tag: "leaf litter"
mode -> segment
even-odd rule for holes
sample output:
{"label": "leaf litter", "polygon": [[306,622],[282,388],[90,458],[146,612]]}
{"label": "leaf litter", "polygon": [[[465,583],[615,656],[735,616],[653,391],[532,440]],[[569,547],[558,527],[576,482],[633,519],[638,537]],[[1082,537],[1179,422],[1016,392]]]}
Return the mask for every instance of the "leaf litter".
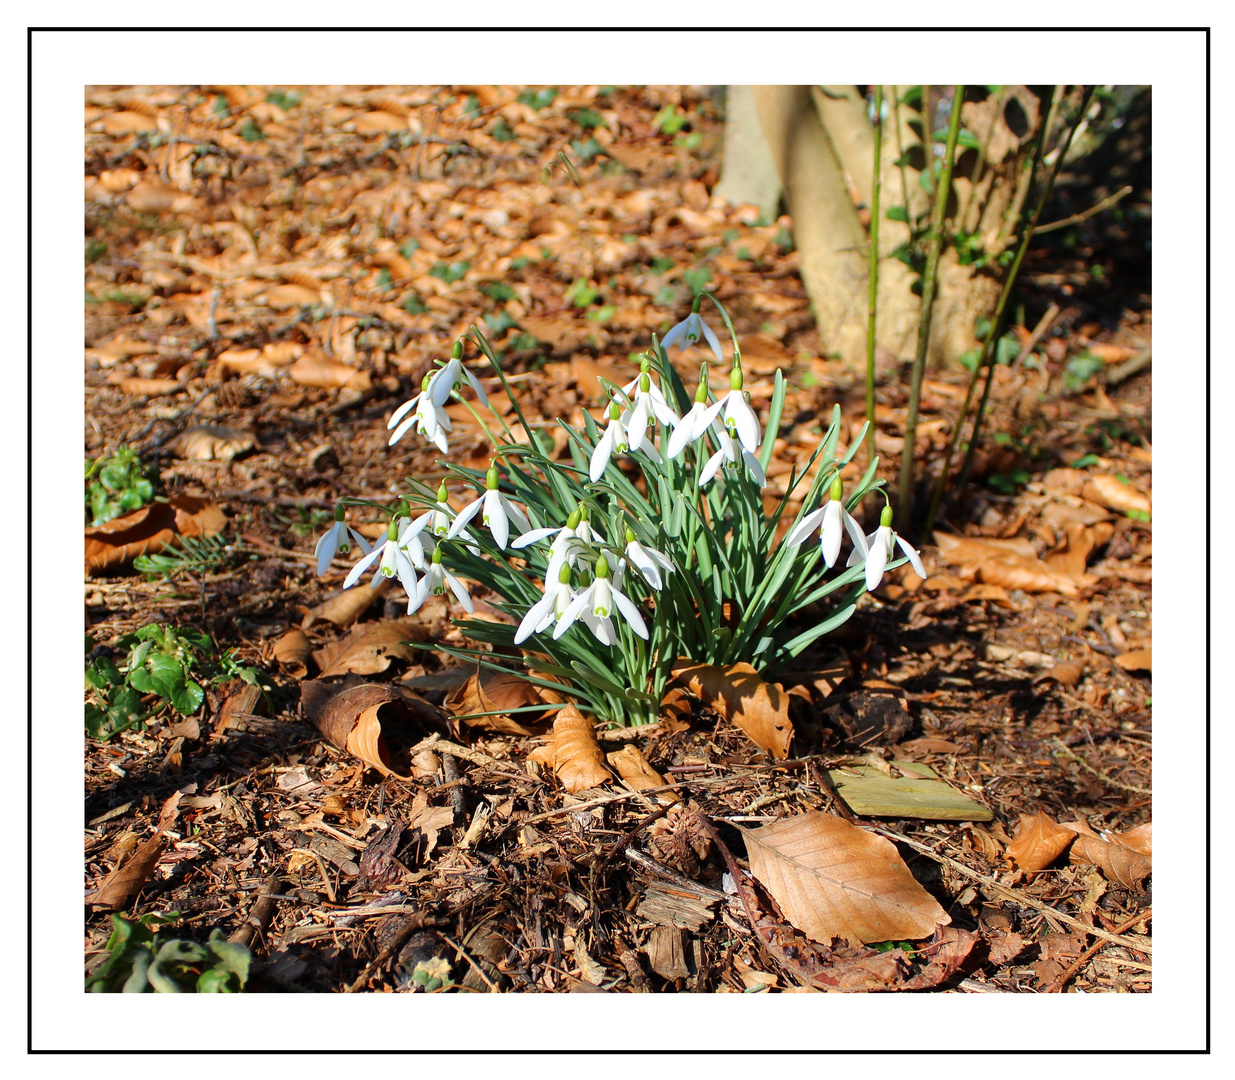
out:
{"label": "leaf litter", "polygon": [[[704,90],[560,88],[528,105],[521,88],[217,88],[204,97],[150,87],[88,90],[86,227],[109,254],[87,264],[87,454],[129,441],[159,461],[176,494],[88,542],[87,614],[95,640],[106,643],[150,620],[201,623],[276,685],[273,712],[210,687],[198,731],[169,716],[88,748],[86,869],[91,942],[107,938],[103,906],[167,909],[240,933],[248,911],[261,927],[257,986],[327,990],[425,989],[415,972],[440,972],[439,990],[1037,990],[1044,977],[1092,990],[1148,990],[1151,952],[1144,922],[1114,932],[1147,907],[1150,451],[1125,435],[1097,446],[1084,398],[1045,394],[1053,444],[1074,450],[1011,497],[978,493],[927,557],[929,579],[889,574],[874,600],[809,658],[816,671],[762,679],[750,668],[687,673],[648,728],[601,732],[569,706],[537,717],[526,683],[493,672],[453,677],[458,632],[431,603],[413,632],[380,584],[340,591],[344,562],[319,582],[311,551],[344,484],[375,500],[400,470],[437,484],[431,450],[385,446],[384,420],[454,335],[484,312],[525,415],[577,425],[598,399],[595,378],[679,318],[691,294],[683,275],[703,267],[736,318],[754,376],[779,364],[796,373],[768,475],[773,488],[803,462],[812,418],[837,399],[860,427],[851,378],[821,349],[782,227],[713,200],[722,115]],[[875,755],[895,783],[938,783],[994,815],[989,838],[958,822],[896,817],[900,850],[846,806],[835,778]],[[125,576],[129,559],[192,529],[246,529],[260,557],[201,582],[201,597]],[[1038,367],[997,370],[991,420],[1008,424],[1022,395],[1049,391],[1053,347]],[[1008,830],[1025,814],[1049,818],[1069,842],[1030,874]],[[576,109],[596,110],[595,156],[544,185],[543,165],[579,136]],[[1148,432],[1145,376],[1101,395],[1130,431]],[[895,381],[879,386],[879,443],[900,438],[906,388]],[[486,435],[469,414],[455,409],[459,461],[483,467]],[[908,725],[868,722],[873,682],[896,686]],[[680,147],[653,122],[667,102],[687,110],[700,141]],[[194,837],[169,846],[159,809],[191,786],[178,811]],[[183,146],[142,141],[164,127],[212,149],[203,174]],[[953,375],[943,372],[922,405],[948,415]],[[1006,445],[979,453],[978,476],[1016,465]],[[1061,951],[1048,930],[1055,915],[1078,923]],[[1115,331],[1129,341],[1150,332],[1146,312]],[[211,183],[229,194],[228,213],[203,196]],[[1085,911],[1089,873],[1109,886]],[[196,498],[182,521],[156,508]]]}

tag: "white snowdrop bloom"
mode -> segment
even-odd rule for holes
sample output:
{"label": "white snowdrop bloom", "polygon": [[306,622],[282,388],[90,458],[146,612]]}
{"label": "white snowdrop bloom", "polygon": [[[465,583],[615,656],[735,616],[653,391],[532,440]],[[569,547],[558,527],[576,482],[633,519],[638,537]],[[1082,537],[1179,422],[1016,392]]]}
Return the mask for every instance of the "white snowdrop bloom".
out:
{"label": "white snowdrop bloom", "polygon": [[615,611],[622,616],[635,634],[648,640],[647,627],[635,604],[618,588],[610,580],[608,561],[603,554],[597,560],[594,579],[589,586],[577,593],[565,611],[559,616],[553,634],[555,640],[561,637],[580,618],[602,644],[611,645],[616,644],[616,632],[611,618]]}
{"label": "white snowdrop bloom", "polygon": [[848,531],[854,544],[855,552],[860,551],[862,557],[866,557],[868,545],[860,525],[845,508],[842,500],[843,490],[841,479],[838,475],[833,480],[830,491],[830,500],[823,506],[806,515],[785,537],[785,544],[797,546],[803,543],[816,528],[820,528],[821,548],[825,564],[830,569],[835,563],[841,547],[843,531]]}
{"label": "white snowdrop bloom", "polygon": [[446,587],[450,588],[463,608],[469,613],[474,612],[474,605],[466,587],[460,580],[442,565],[442,549],[439,544],[434,550],[431,561],[415,592],[411,594],[407,611],[409,615],[417,611],[430,596],[444,594]]}
{"label": "white snowdrop bloom", "polygon": [[353,567],[344,581],[344,588],[349,588],[357,582],[366,569],[375,562],[379,562],[374,576],[398,577],[409,596],[417,586],[416,573],[408,554],[399,544],[400,526],[405,523],[395,516],[389,525],[386,536]]}
{"label": "white snowdrop bloom", "polygon": [[472,518],[483,509],[482,522],[489,528],[498,547],[504,550],[507,545],[512,521],[521,532],[530,531],[530,523],[520,508],[498,490],[498,475],[496,467],[491,465],[486,477],[486,491],[459,512],[447,534],[448,538],[456,538]]}
{"label": "white snowdrop bloom", "polygon": [[[899,545],[919,577],[926,578],[926,573],[918,552],[892,529],[893,512],[891,506],[885,506],[881,513],[881,522],[876,531],[867,537],[868,552],[866,556],[865,578],[868,591],[873,591],[880,583],[889,559],[893,557],[895,546]],[[860,558],[856,548],[847,561],[848,566],[856,565]]]}
{"label": "white snowdrop bloom", "polygon": [[704,430],[723,409],[723,423],[730,436],[738,439],[747,451],[754,453],[761,443],[762,435],[757,417],[743,390],[743,377],[741,369],[735,366],[730,373],[730,390],[707,410],[703,424]]}
{"label": "white snowdrop bloom", "polygon": [[355,539],[363,554],[369,553],[370,549],[366,539],[354,529],[346,525],[343,519],[344,507],[338,506],[335,512],[335,520],[330,528],[318,541],[315,548],[315,555],[317,559],[317,572],[319,576],[324,575],[337,552],[349,553],[349,536]]}
{"label": "white snowdrop bloom", "polygon": [[723,362],[723,355],[719,339],[715,333],[702,319],[697,309],[692,311],[686,319],[672,327],[665,336],[661,344],[666,351],[675,344],[681,349],[694,345],[703,337],[714,354],[718,363]]}
{"label": "white snowdrop bloom", "polygon": [[608,465],[611,456],[615,453],[621,454],[627,452],[628,446],[627,426],[618,403],[614,400],[608,408],[609,419],[605,430],[597,444],[590,459],[589,474],[590,480],[594,483],[600,479]]}
{"label": "white snowdrop bloom", "polygon": [[430,391],[432,378],[427,376],[420,393],[399,407],[388,422],[388,429],[395,428],[387,444],[394,445],[410,430],[414,429],[427,440],[434,443],[444,454],[449,452],[447,433],[452,430],[452,423],[449,416],[441,406],[433,401]]}
{"label": "white snowdrop bloom", "polygon": [[766,481],[765,473],[758,459],[735,438],[725,432],[719,436],[720,448],[705,464],[700,476],[699,486],[703,486],[715,476],[723,463],[728,471],[735,471],[740,464],[744,464],[758,484],[762,489]]}
{"label": "white snowdrop bloom", "polygon": [[542,632],[563,615],[575,597],[574,591],[570,585],[571,571],[569,565],[563,564],[557,576],[546,578],[544,594],[538,602],[531,607],[520,623],[514,638],[514,644],[520,644],[533,634]]}
{"label": "white snowdrop bloom", "polygon": [[644,431],[654,417],[667,427],[673,428],[681,419],[665,398],[659,386],[651,381],[650,365],[645,359],[639,376],[621,389],[626,398],[632,402],[631,417],[626,425],[633,444],[635,430]]}
{"label": "white snowdrop bloom", "polygon": [[488,404],[487,394],[476,377],[462,364],[460,347],[455,349],[459,356],[453,355],[449,362],[431,376],[428,392],[435,405],[440,406],[445,404],[452,391],[456,390],[465,379],[475,392],[481,405],[487,408]]}
{"label": "white snowdrop bloom", "polygon": [[[626,545],[624,550],[625,560],[637,568],[642,576],[653,589],[660,590],[663,586],[660,570],[672,572],[675,568],[671,560],[661,552],[653,548],[645,547],[637,540],[633,531],[628,527],[626,531]],[[615,575],[615,581],[619,588],[621,583],[619,575]]]}

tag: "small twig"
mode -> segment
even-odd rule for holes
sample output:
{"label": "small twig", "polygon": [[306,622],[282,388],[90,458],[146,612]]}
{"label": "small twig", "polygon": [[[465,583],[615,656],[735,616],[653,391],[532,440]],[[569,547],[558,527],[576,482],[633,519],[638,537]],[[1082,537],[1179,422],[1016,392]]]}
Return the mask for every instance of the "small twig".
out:
{"label": "small twig", "polygon": [[956,860],[938,853],[926,845],[882,827],[872,827],[873,831],[894,842],[903,843],[938,862],[951,866],[954,870],[1013,901],[1030,907],[1085,933],[1125,947],[1142,954],[1151,954],[1151,947],[1083,923],[1051,906],[1036,900],[1023,892],[1002,884],[992,877],[978,873]]}
{"label": "small twig", "polygon": [[[1060,993],[1063,988],[1097,952],[1107,945],[1107,941],[1099,940],[1088,948],[1067,968],[1062,972],[1050,986],[1044,989],[1042,993]],[[1114,933],[1118,934],[1130,930],[1139,923],[1150,918],[1152,914],[1152,907],[1116,926]]]}
{"label": "small twig", "polygon": [[623,854],[630,861],[656,875],[686,890],[709,896],[729,904],[738,902],[736,897],[694,881],[652,858],[635,848],[627,848]]}
{"label": "small twig", "polygon": [[1075,761],[1083,770],[1111,787],[1128,792],[1148,796],[1153,794],[1151,790],[1122,782],[1098,770],[1076,754],[1065,744],[1057,738],[1052,738],[1051,741],[1067,760]]}
{"label": "small twig", "polygon": [[276,873],[269,876],[264,881],[256,901],[253,905],[243,925],[231,934],[228,940],[249,947],[257,936],[264,934],[277,908],[277,899],[280,889],[280,875]]}
{"label": "small twig", "polygon": [[1105,373],[1101,381],[1106,386],[1115,386],[1123,382],[1149,365],[1152,358],[1152,350],[1149,346],[1135,356]]}
{"label": "small twig", "polygon": [[1052,303],[1043,315],[1013,362],[1012,366],[1017,366],[1025,360],[1041,338],[1050,328],[1060,313],[1061,309],[1057,304]]}
{"label": "small twig", "polygon": [[1035,235],[1037,235],[1067,227],[1080,222],[1112,206],[1134,190],[1131,185],[1126,185],[1120,190],[1104,199],[1089,209],[1052,223],[1035,228]]}
{"label": "small twig", "polygon": [[494,993],[501,993],[500,989],[487,975],[477,963],[463,947],[447,935],[439,931],[434,931],[437,936],[448,945],[456,950],[457,954],[463,958],[468,963],[478,976],[490,989]]}
{"label": "small twig", "polygon": [[466,796],[460,786],[461,781],[456,759],[453,755],[447,752],[442,752],[442,766],[445,783],[443,787],[450,786],[449,795],[452,810],[457,820],[467,815]]}

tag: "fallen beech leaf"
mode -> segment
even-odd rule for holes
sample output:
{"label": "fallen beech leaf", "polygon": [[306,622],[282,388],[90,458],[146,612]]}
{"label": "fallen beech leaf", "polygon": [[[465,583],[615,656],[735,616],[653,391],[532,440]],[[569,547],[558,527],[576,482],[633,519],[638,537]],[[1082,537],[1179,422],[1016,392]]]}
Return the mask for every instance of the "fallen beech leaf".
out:
{"label": "fallen beech leaf", "polygon": [[826,945],[839,936],[858,943],[928,938],[938,926],[950,923],[950,917],[911,875],[891,842],[851,824],[836,815],[813,811],[750,830],[742,830],[752,874],[768,889],[790,923],[813,940]]}
{"label": "fallen beech leaf", "polygon": [[[631,789],[640,790],[665,786],[666,781],[651,765],[638,747],[629,744],[620,750],[607,754],[607,761]],[[681,801],[674,792],[663,792],[656,796],[661,805],[669,805]]]}
{"label": "fallen beech leaf", "polygon": [[118,136],[158,130],[158,124],[156,119],[139,112],[127,110],[111,113],[103,122],[102,129],[105,134]]}
{"label": "fallen beech leaf", "polygon": [[741,663],[728,666],[696,665],[680,661],[673,671],[673,677],[687,687],[693,694],[727,719],[735,723],[754,742],[777,758],[787,758],[794,727],[788,716],[788,696],[779,684],[765,682],[750,664]]}
{"label": "fallen beech leaf", "polygon": [[1008,589],[1019,589],[1029,592],[1058,592],[1066,596],[1076,596],[1078,588],[1070,578],[1053,570],[1035,556],[1023,553],[1026,541],[1019,541],[1014,545],[1006,541],[953,536],[945,533],[935,533],[936,545],[948,561],[961,567],[963,576]]}
{"label": "fallen beech leaf", "polygon": [[1047,504],[1042,511],[1042,518],[1056,527],[1062,527],[1074,523],[1085,525],[1091,525],[1110,520],[1110,513],[1094,503],[1083,501],[1077,505],[1054,501]]}
{"label": "fallen beech leaf", "polygon": [[322,303],[322,291],[299,284],[283,284],[271,288],[265,291],[263,298],[267,306],[277,309],[284,309],[301,306],[312,306]]}
{"label": "fallen beech leaf", "polygon": [[1035,677],[1033,682],[1037,683],[1046,680],[1053,680],[1068,688],[1075,687],[1085,672],[1083,665],[1074,661],[1066,661],[1053,667],[1048,671]]}
{"label": "fallen beech leaf", "polygon": [[404,116],[400,116],[381,110],[377,110],[359,114],[348,124],[344,125],[345,129],[350,127],[358,134],[388,134],[402,132],[406,133],[408,129],[408,119]]}
{"label": "fallen beech leaf", "polygon": [[1061,826],[1046,815],[1040,812],[1034,815],[1023,814],[1011,842],[1006,849],[1007,856],[1021,869],[1031,873],[1041,871],[1050,865],[1065,851],[1075,838],[1074,831]]}
{"label": "fallen beech leaf", "polygon": [[167,444],[169,449],[178,456],[187,460],[229,460],[254,448],[256,444],[253,437],[224,426],[216,425],[199,425],[187,429]]}
{"label": "fallen beech leaf", "polygon": [[582,716],[572,703],[558,711],[553,725],[554,743],[554,771],[568,792],[574,793],[609,781],[611,776],[604,764],[604,757],[597,740],[593,721]]}
{"label": "fallen beech leaf", "polygon": [[687,730],[693,713],[692,698],[682,687],[668,687],[661,702],[660,715],[667,731],[671,733]]}
{"label": "fallen beech leaf", "polygon": [[968,959],[978,941],[977,935],[965,930],[950,926],[937,928],[934,940],[919,949],[929,958],[926,968],[906,981],[899,989],[910,990],[923,990],[939,986],[957,974]]}
{"label": "fallen beech leaf", "polygon": [[[482,669],[471,675],[451,692],[444,702],[447,709],[469,726],[505,734],[533,736],[543,734],[550,726],[550,719],[518,719],[506,714],[508,710],[542,703],[544,699],[536,687],[513,672]],[[532,713],[520,713],[520,718],[535,717]],[[484,716],[468,715],[477,713],[490,713]]]}
{"label": "fallen beech leaf", "polygon": [[404,643],[411,641],[422,642],[428,639],[429,627],[415,617],[403,617],[398,619],[366,624],[355,628],[347,637],[313,652],[313,657],[319,668],[321,678],[353,673],[363,675],[375,674],[388,669],[393,658],[411,662],[416,656],[416,649]]}
{"label": "fallen beech leaf", "polygon": [[99,888],[87,901],[93,905],[110,910],[118,910],[127,906],[130,899],[136,895],[153,874],[156,865],[167,846],[168,838],[164,835],[173,825],[178,815],[181,793],[177,791],[162,806],[154,834],[136,851],[128,861],[108,875]]}
{"label": "fallen beech leaf", "polygon": [[1130,651],[1119,656],[1115,657],[1115,663],[1125,670],[1132,671],[1152,671],[1152,648],[1147,648]]}
{"label": "fallen beech leaf", "polygon": [[1092,552],[1107,543],[1114,534],[1114,525],[1108,521],[1089,526],[1073,523],[1064,526],[1067,541],[1064,550],[1049,554],[1044,561],[1055,572],[1066,575],[1078,585],[1083,586],[1093,583],[1095,579],[1087,573],[1087,565]]}
{"label": "fallen beech leaf", "polygon": [[1093,832],[1086,822],[1078,821],[1065,823],[1063,827],[1075,831],[1076,837],[1069,853],[1069,861],[1074,864],[1092,864],[1097,866],[1108,879],[1128,888],[1137,888],[1142,880],[1152,872],[1152,855],[1127,845],[1118,834],[1108,834],[1104,837]]}
{"label": "fallen beech leaf", "polygon": [[1005,931],[992,936],[989,945],[988,962],[994,967],[999,967],[1013,960],[1024,951],[1026,944],[1022,936],[1015,932]]}
{"label": "fallen beech leaf", "polygon": [[1119,841],[1134,850],[1146,855],[1151,855],[1152,849],[1152,823],[1147,823],[1117,835]]}
{"label": "fallen beech leaf", "polygon": [[301,624],[302,630],[308,630],[317,620],[328,621],[341,628],[351,627],[363,612],[386,590],[391,579],[378,574],[372,585],[362,583],[340,592],[312,608],[307,609]]}
{"label": "fallen beech leaf", "polygon": [[160,214],[169,212],[180,213],[195,210],[203,205],[202,200],[180,190],[156,181],[143,180],[127,192],[126,199],[131,208],[140,213]]}
{"label": "fallen beech leaf", "polygon": [[279,663],[291,674],[301,679],[307,672],[307,660],[311,654],[311,643],[303,630],[297,627],[292,627],[274,644],[273,657]]}
{"label": "fallen beech leaf", "polygon": [[317,388],[332,389],[347,387],[357,390],[369,390],[372,385],[371,377],[368,371],[364,371],[319,355],[306,355],[297,360],[288,370],[288,374],[298,384]]}
{"label": "fallen beech leaf", "polygon": [[1136,512],[1146,514],[1152,512],[1150,499],[1130,485],[1121,481],[1114,475],[1107,474],[1093,477],[1082,489],[1085,497],[1120,513]]}
{"label": "fallen beech leaf", "polygon": [[220,507],[200,497],[182,495],[165,502],[157,502],[97,526],[85,528],[85,569],[87,575],[98,575],[125,565],[138,555],[156,553],[173,543],[178,535],[188,536],[215,535],[225,527],[227,520]]}
{"label": "fallen beech leaf", "polygon": [[124,393],[137,397],[150,397],[161,396],[182,391],[184,385],[174,379],[152,378],[139,378],[133,377],[116,379],[116,384]]}
{"label": "fallen beech leaf", "polygon": [[371,684],[362,684],[342,691],[328,700],[316,719],[316,726],[331,744],[352,754],[384,775],[404,779],[390,767],[390,761],[382,731],[380,715],[384,709],[391,716],[407,715],[407,706],[401,694],[389,687]]}

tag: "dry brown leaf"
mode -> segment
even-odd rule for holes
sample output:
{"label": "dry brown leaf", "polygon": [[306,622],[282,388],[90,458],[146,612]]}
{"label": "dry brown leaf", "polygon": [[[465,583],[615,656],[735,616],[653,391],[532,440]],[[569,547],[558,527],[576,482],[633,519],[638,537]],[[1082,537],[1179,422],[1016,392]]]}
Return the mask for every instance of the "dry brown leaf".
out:
{"label": "dry brown leaf", "polygon": [[1044,561],[1055,572],[1066,575],[1079,585],[1083,586],[1093,583],[1095,579],[1087,573],[1087,565],[1092,552],[1107,543],[1114,534],[1114,525],[1108,521],[1089,526],[1076,523],[1065,524],[1064,529],[1067,541],[1064,549],[1048,555]]}
{"label": "dry brown leaf", "polygon": [[787,920],[813,940],[826,945],[839,936],[855,943],[924,939],[952,920],[911,874],[890,841],[850,824],[837,815],[813,811],[750,830],[742,830],[752,873],[779,904]]}
{"label": "dry brown leaf", "polygon": [[908,990],[925,990],[941,985],[956,975],[968,959],[978,941],[977,935],[965,930],[950,926],[937,928],[934,940],[917,950],[926,956],[928,962],[924,970],[907,980],[899,989]]}
{"label": "dry brown leaf", "polygon": [[312,653],[319,668],[321,679],[351,673],[366,675],[378,673],[388,669],[393,658],[411,662],[417,655],[416,649],[404,643],[411,641],[424,643],[429,637],[429,627],[414,616],[360,625],[344,638]]}
{"label": "dry brown leaf", "polygon": [[277,309],[285,309],[294,307],[319,305],[322,301],[321,290],[298,284],[282,284],[269,289],[262,295],[267,306]]}
{"label": "dry brown leaf", "polygon": [[1066,596],[1075,596],[1078,592],[1077,586],[1065,575],[1056,572],[1036,557],[1023,553],[1023,545],[1028,541],[1019,541],[1015,548],[1007,541],[954,536],[943,533],[935,533],[936,545],[948,561],[961,567],[963,576],[1008,589],[1019,589],[1029,592],[1058,592]]}
{"label": "dry brown leaf", "polygon": [[158,181],[143,180],[127,192],[126,199],[131,208],[140,213],[160,214],[170,212],[180,213],[196,210],[203,205],[202,200]]}
{"label": "dry brown leaf", "polygon": [[135,896],[149,879],[168,844],[166,833],[176,821],[181,793],[177,791],[162,806],[155,832],[133,855],[128,861],[108,875],[99,888],[88,900],[93,905],[114,911],[126,907],[130,899]]}
{"label": "dry brown leaf", "polygon": [[219,507],[201,497],[180,495],[165,503],[157,502],[100,525],[85,528],[85,569],[87,575],[100,575],[125,565],[138,555],[156,553],[173,543],[178,535],[188,536],[215,535],[225,527],[227,519]]}
{"label": "dry brown leaf", "polygon": [[735,723],[754,742],[777,758],[786,759],[794,730],[788,712],[789,695],[776,683],[765,682],[750,664],[740,663],[725,667],[693,664],[680,660],[673,670],[673,677],[688,688],[693,694],[727,719]]}
{"label": "dry brown leaf", "polygon": [[1015,865],[1028,872],[1039,872],[1052,864],[1068,847],[1075,838],[1075,832],[1058,824],[1046,815],[1040,812],[1034,815],[1022,814],[1018,826],[1006,852]]}
{"label": "dry brown leaf", "polygon": [[187,429],[168,443],[168,448],[179,457],[188,460],[229,460],[256,447],[252,436],[221,425],[199,425]]}
{"label": "dry brown leaf", "polygon": [[574,793],[609,781],[611,776],[604,764],[604,757],[597,740],[593,721],[581,715],[572,703],[558,711],[553,725],[554,747],[553,763],[555,772],[567,791]]}
{"label": "dry brown leaf", "polygon": [[1036,683],[1046,680],[1053,680],[1068,688],[1076,686],[1084,673],[1084,665],[1075,661],[1066,661],[1056,665],[1046,672],[1036,677],[1032,680]]}
{"label": "dry brown leaf", "polygon": [[[616,770],[623,781],[632,789],[641,790],[665,786],[666,781],[650,764],[640,749],[631,743],[619,750],[608,754],[607,761]],[[681,801],[674,792],[663,792],[656,797],[662,805],[669,805]]]}
{"label": "dry brown leaf", "polygon": [[216,736],[236,725],[237,718],[251,714],[260,702],[261,692],[259,687],[247,683],[241,685],[236,691],[228,696],[219,710],[213,729]]}
{"label": "dry brown leaf", "polygon": [[362,684],[340,692],[329,699],[316,718],[316,726],[331,744],[352,754],[369,766],[388,776],[399,776],[390,766],[390,760],[381,726],[381,714],[384,709],[389,716],[406,716],[407,707],[402,695],[390,687],[371,684]]}
{"label": "dry brown leaf", "polygon": [[372,584],[358,584],[335,595],[306,611],[300,628],[307,630],[317,621],[328,621],[341,628],[351,627],[356,621],[386,589],[392,579],[378,574]]}
{"label": "dry brown leaf", "polygon": [[1130,651],[1119,656],[1115,657],[1115,663],[1126,671],[1152,671],[1152,648],[1144,648]]}
{"label": "dry brown leaf", "polygon": [[1083,488],[1083,493],[1086,498],[1121,513],[1135,512],[1146,514],[1151,514],[1151,504],[1150,499],[1130,485],[1121,481],[1114,475],[1107,474],[1093,477]]}
{"label": "dry brown leaf", "polygon": [[350,124],[344,125],[345,129],[350,127],[358,134],[390,134],[408,131],[408,120],[406,116],[401,116],[381,110],[377,110],[358,114]]}
{"label": "dry brown leaf", "polygon": [[[1064,823],[1064,827],[1076,833],[1069,855],[1070,862],[1074,864],[1092,864],[1097,866],[1108,879],[1128,888],[1138,888],[1142,880],[1152,872],[1152,859],[1150,853],[1128,845],[1120,835],[1111,833],[1101,836],[1093,832],[1086,822],[1079,821]],[[1143,834],[1136,837],[1137,844],[1143,846],[1145,838]]]}
{"label": "dry brown leaf", "polygon": [[183,384],[174,379],[158,378],[118,378],[115,383],[123,392],[131,396],[140,397],[150,397],[163,396],[184,390]]}
{"label": "dry brown leaf", "polygon": [[1093,525],[1110,519],[1110,513],[1096,504],[1086,501],[1080,501],[1077,505],[1052,500],[1042,509],[1041,518],[1058,528],[1071,524]]}
{"label": "dry brown leaf", "polygon": [[[545,699],[535,686],[513,672],[482,669],[471,675],[451,692],[443,704],[467,725],[504,734],[533,736],[543,734],[550,726],[550,719],[537,720],[533,713],[520,713],[518,719],[507,714],[508,710],[544,703]],[[490,713],[485,716],[468,716],[477,713]]]}
{"label": "dry brown leaf", "polygon": [[1152,855],[1152,823],[1146,823],[1118,835],[1118,840],[1131,849],[1145,855]]}
{"label": "dry brown leaf", "polygon": [[312,650],[311,643],[303,630],[297,627],[291,627],[274,645],[273,656],[289,673],[298,678],[302,678],[307,672],[307,662]]}
{"label": "dry brown leaf", "polygon": [[322,355],[311,354],[302,357],[288,368],[288,374],[298,384],[317,388],[332,389],[347,387],[357,390],[369,390],[372,384],[370,373],[330,359]]}

